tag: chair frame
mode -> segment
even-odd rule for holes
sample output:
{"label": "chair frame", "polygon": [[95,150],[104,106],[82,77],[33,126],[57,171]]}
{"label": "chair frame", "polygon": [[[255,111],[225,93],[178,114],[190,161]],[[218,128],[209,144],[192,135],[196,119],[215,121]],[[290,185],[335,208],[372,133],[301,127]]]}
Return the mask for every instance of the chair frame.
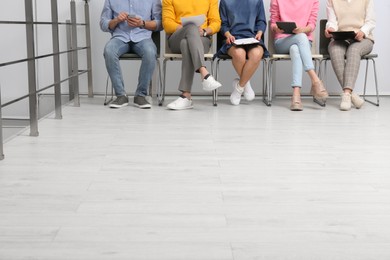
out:
{"label": "chair frame", "polygon": [[[168,36],[166,33],[165,38],[165,43],[164,52],[162,56],[163,58],[163,80],[159,90],[157,93],[159,106],[162,106],[165,99],[166,81],[166,76],[167,62],[170,61],[178,61],[182,60],[182,54],[178,53],[173,53],[170,49],[168,43]],[[213,56],[215,52],[216,46],[215,48],[216,42],[216,34],[215,34],[211,36],[211,46],[209,52],[204,54],[204,59],[205,61],[209,61],[211,64],[210,73],[213,74],[214,69],[214,65]],[[213,101],[214,99],[214,93],[213,95]]]}
{"label": "chair frame", "polygon": [[[216,67],[215,72],[216,80],[220,79],[219,78],[219,65],[221,60],[224,61],[233,59],[227,54],[222,54],[215,57],[216,61]],[[267,75],[268,77],[267,68],[267,58],[264,58],[264,55],[262,59],[263,67],[263,80],[262,84],[263,84],[262,88],[267,85]],[[217,51],[221,48],[224,43],[225,38],[221,33],[217,33]],[[218,98],[218,90],[214,90],[213,93],[213,102],[214,106],[217,106]]]}
{"label": "chair frame", "polygon": [[[158,80],[157,85],[158,83],[157,89],[161,89],[160,85],[162,84],[161,75],[160,55],[161,45],[161,32],[159,31],[154,31],[156,32],[152,32],[152,39],[155,44],[157,48],[157,54],[156,63],[158,72]],[[114,95],[114,89],[112,85],[111,87],[111,96],[109,100],[108,97],[108,87],[110,83],[110,78],[108,74],[106,81],[106,85],[105,94],[104,104],[105,106],[109,104],[113,101]],[[130,52],[129,52],[120,56],[119,60],[122,61],[139,61],[143,59],[138,55],[134,53]],[[152,80],[151,80],[149,88],[149,95],[152,96],[152,85],[153,87]]]}
{"label": "chair frame", "polygon": [[[369,103],[374,105],[379,106],[379,96],[378,83],[376,65],[375,59],[378,58],[378,54],[374,53],[370,53],[361,57],[361,60],[365,60],[366,62],[365,77],[364,82],[363,99]],[[330,58],[328,50],[328,46],[330,42],[330,39],[325,37],[325,32],[327,20],[323,18],[320,22],[320,52],[323,56],[323,58],[320,62],[319,71],[320,78],[325,81],[327,73],[327,62],[330,61]],[[376,102],[368,99],[366,95],[367,84],[368,74],[368,70],[370,61],[372,62],[375,82],[376,98]]]}
{"label": "chair frame", "polygon": [[[273,81],[273,66],[275,61],[282,61],[291,60],[290,54],[279,54],[275,52],[274,43],[274,34],[269,21],[268,32],[268,49],[270,53],[270,56],[268,60],[268,66],[267,85],[263,87],[263,101],[267,106],[271,106],[275,87]],[[315,70],[319,69],[319,64],[323,57],[321,54],[316,53],[316,45],[315,39],[312,43],[312,59],[314,62]],[[313,101],[321,106],[325,106],[325,103],[313,98]]]}

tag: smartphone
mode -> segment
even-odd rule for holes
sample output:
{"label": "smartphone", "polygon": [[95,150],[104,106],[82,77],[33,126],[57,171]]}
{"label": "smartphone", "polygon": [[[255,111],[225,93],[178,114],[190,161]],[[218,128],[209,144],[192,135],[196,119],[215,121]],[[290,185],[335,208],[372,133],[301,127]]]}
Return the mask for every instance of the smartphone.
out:
{"label": "smartphone", "polygon": [[129,14],[128,17],[128,19],[135,18],[138,16],[135,14]]}

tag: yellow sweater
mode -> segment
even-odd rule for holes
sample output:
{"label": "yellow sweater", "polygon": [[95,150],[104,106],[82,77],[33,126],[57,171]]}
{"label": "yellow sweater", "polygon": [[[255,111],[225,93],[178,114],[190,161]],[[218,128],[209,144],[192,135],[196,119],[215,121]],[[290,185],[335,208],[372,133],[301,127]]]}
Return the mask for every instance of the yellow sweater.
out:
{"label": "yellow sweater", "polygon": [[175,32],[177,26],[181,24],[180,18],[205,14],[206,19],[205,23],[200,27],[204,29],[208,27],[211,29],[213,34],[220,30],[221,22],[218,6],[218,0],[163,0],[162,5],[162,14],[163,26],[166,33],[171,34]]}

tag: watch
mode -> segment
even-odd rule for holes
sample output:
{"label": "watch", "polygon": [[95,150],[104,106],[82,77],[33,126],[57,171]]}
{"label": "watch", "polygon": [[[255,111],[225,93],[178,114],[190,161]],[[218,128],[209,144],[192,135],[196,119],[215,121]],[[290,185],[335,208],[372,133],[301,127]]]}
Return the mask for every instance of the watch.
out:
{"label": "watch", "polygon": [[204,28],[203,30],[203,37],[206,37],[207,36],[207,32]]}
{"label": "watch", "polygon": [[142,20],[142,26],[141,24],[140,28],[145,28],[146,24],[145,25],[145,20]]}

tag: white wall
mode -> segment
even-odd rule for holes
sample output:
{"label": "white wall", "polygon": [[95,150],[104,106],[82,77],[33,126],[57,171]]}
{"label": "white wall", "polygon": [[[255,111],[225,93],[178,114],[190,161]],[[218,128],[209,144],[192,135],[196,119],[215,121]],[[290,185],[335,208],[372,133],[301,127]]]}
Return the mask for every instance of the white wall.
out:
{"label": "white wall", "polygon": [[[105,84],[107,75],[102,54],[104,46],[111,35],[101,31],[99,27],[99,19],[104,0],[90,0],[92,52],[94,91],[98,94],[104,93]],[[390,51],[388,47],[388,36],[384,29],[390,22],[390,2],[375,0],[375,7],[377,18],[377,27],[374,32],[376,40],[374,51],[378,53],[377,65],[379,78],[380,94],[390,95],[390,90],[386,75],[386,66],[390,56]],[[3,36],[0,45],[0,62],[8,61],[25,58],[26,54],[25,39],[25,28],[21,25],[7,25],[1,24],[0,32]],[[0,68],[0,82],[2,89],[2,102],[27,93],[27,76],[25,63]],[[1,1],[0,20],[24,20],[24,0],[14,0],[12,1]],[[37,54],[51,53],[51,26],[37,26]],[[139,63],[131,62],[123,62],[122,66],[128,94],[134,93],[138,74]],[[167,72],[167,93],[176,94],[179,78],[180,62],[169,62]],[[52,83],[53,77],[51,59],[38,61],[39,86],[43,87],[48,84]],[[231,82],[235,74],[230,62],[221,62],[221,81],[223,85],[221,92],[230,93]],[[50,21],[50,0],[33,1],[37,7],[37,20]],[[59,0],[59,21],[70,19],[69,0]],[[330,92],[334,94],[339,93],[340,88],[333,74],[331,67],[329,65],[327,86]],[[289,83],[290,79],[286,77],[276,77],[277,93],[290,93]],[[290,75],[290,62],[279,62],[276,69],[277,75]],[[84,22],[84,1],[76,0],[78,22]],[[257,92],[261,92],[261,77],[259,69],[251,83]],[[62,68],[61,73],[62,78],[67,76],[67,56],[62,54],[61,59]],[[66,49],[66,42],[65,27],[60,27],[61,50]],[[86,75],[80,79],[80,93],[87,93]],[[326,18],[325,5],[327,0],[320,0],[321,5],[319,19]],[[84,29],[80,27],[78,36],[81,46],[85,45]],[[193,93],[203,93],[197,77],[193,89]],[[362,92],[363,77],[359,76],[356,88],[358,92]],[[80,70],[85,66],[85,53],[80,51]],[[308,93],[309,89],[308,77],[304,76],[304,92]],[[373,77],[370,77],[370,93],[373,93]],[[265,9],[269,10],[269,0],[265,0]],[[67,87],[63,84],[63,91],[67,92]],[[362,62],[362,73],[364,67]]]}

